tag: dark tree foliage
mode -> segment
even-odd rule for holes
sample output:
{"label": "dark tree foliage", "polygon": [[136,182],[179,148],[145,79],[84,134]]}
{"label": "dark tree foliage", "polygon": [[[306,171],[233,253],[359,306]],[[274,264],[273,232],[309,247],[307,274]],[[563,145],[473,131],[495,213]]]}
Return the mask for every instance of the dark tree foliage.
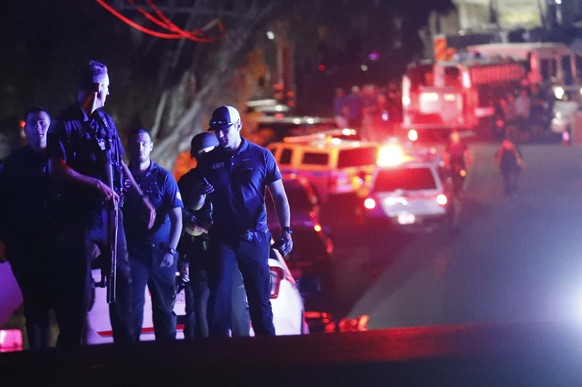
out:
{"label": "dark tree foliage", "polygon": [[[314,1],[304,0],[298,3],[305,5],[309,12],[303,7],[295,7],[296,12],[286,14],[294,18],[294,38],[298,47],[296,55],[297,59],[299,90],[298,100],[300,107],[314,114],[319,114],[330,106],[316,106],[318,101],[308,101],[315,92],[326,96],[320,100],[331,100],[335,88],[339,86],[347,88],[353,85],[372,83],[383,85],[392,80],[398,80],[406,64],[420,56],[423,50],[423,43],[418,31],[427,26],[429,17],[432,12],[446,13],[456,9],[451,0],[322,0]],[[367,72],[360,71],[362,64],[367,66]]]}
{"label": "dark tree foliage", "polygon": [[[173,21],[186,29],[198,27],[217,17],[226,27],[227,35],[215,43],[201,44],[183,40],[164,40],[138,32],[117,19],[92,0],[31,0],[21,1],[11,0],[2,5],[3,20],[0,24],[0,105],[0,132],[16,134],[15,122],[30,106],[43,105],[55,115],[75,99],[75,68],[90,59],[102,60],[110,66],[111,92],[107,109],[114,116],[122,131],[135,124],[154,129],[157,142],[156,151],[169,154],[162,164],[169,165],[171,154],[188,146],[191,135],[202,128],[213,106],[220,102],[235,102],[246,95],[239,88],[249,53],[265,43],[264,29],[277,23],[286,25],[286,37],[294,45],[296,79],[300,99],[302,87],[308,93],[316,78],[324,76],[326,84],[360,82],[353,70],[375,50],[380,55],[378,61],[369,65],[381,69],[375,73],[396,74],[398,66],[419,53],[422,47],[417,31],[425,25],[432,10],[445,12],[453,7],[450,0],[281,0],[156,0],[155,4],[187,6],[193,12],[170,15]],[[133,13],[134,19],[141,22],[139,14]],[[325,65],[325,72],[320,71],[319,64]]]}

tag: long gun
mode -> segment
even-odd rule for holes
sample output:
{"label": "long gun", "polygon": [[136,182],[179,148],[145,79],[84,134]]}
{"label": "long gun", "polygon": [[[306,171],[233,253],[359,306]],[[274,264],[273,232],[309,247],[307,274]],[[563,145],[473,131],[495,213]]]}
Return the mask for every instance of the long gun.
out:
{"label": "long gun", "polygon": [[[113,303],[116,299],[116,271],[118,235],[119,210],[118,203],[112,198],[107,204],[109,210],[108,215],[107,246],[109,250],[107,253],[107,257],[102,268],[102,281],[107,289],[107,303]],[[112,189],[114,189],[114,178],[113,165],[110,151],[106,151],[106,167],[105,169],[108,186]]]}

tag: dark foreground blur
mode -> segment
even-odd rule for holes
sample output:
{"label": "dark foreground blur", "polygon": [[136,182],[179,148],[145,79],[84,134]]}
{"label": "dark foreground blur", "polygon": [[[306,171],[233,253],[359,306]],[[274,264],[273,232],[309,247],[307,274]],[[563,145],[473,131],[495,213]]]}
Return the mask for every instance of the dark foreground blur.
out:
{"label": "dark foreground blur", "polygon": [[577,323],[539,323],[524,325],[473,325],[392,329],[362,332],[317,334],[268,338],[210,339],[167,343],[146,342],[131,346],[106,345],[82,348],[76,351],[19,352],[0,354],[0,385],[5,386],[54,385],[65,386],[171,386],[194,385],[287,386],[386,386],[390,385],[501,386],[517,386],[582,385],[582,326]]}

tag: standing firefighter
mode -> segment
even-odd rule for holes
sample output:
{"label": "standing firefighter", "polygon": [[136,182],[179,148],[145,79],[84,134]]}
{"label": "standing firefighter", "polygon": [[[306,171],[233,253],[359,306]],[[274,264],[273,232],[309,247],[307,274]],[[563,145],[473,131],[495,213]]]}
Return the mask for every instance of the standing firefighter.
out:
{"label": "standing firefighter", "polygon": [[82,342],[86,316],[89,306],[92,285],[91,266],[95,254],[100,254],[99,262],[104,269],[104,283],[108,288],[108,300],[110,304],[110,318],[115,342],[133,342],[131,282],[122,215],[120,208],[124,192],[122,183],[126,178],[131,182],[130,187],[143,197],[144,222],[151,227],[155,219],[155,211],[147,198],[139,188],[122,160],[124,151],[112,118],[101,110],[109,93],[109,78],[107,68],[104,64],[92,60],[80,70],[76,104],[66,110],[51,124],[48,140],[49,170],[59,186],[63,198],[61,211],[67,250],[63,259],[67,260],[67,272],[60,274],[69,288],[66,301],[74,307],[75,312],[71,324],[72,336],[63,339],[62,346],[78,346]]}

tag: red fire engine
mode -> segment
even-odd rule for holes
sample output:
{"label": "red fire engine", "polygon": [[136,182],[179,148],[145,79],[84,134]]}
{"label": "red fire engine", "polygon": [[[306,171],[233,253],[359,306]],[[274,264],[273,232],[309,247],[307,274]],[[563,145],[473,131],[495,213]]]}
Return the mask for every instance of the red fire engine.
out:
{"label": "red fire engine", "polygon": [[513,60],[498,58],[482,58],[476,57],[462,62],[439,62],[427,61],[410,64],[403,78],[402,97],[404,117],[403,122],[403,128],[409,130],[441,129],[448,130],[456,129],[461,130],[477,129],[482,124],[484,119],[493,117],[496,103],[504,96],[520,87],[526,76],[524,67],[519,63]]}
{"label": "red fire engine", "polygon": [[492,43],[466,47],[468,54],[464,59],[457,61],[424,61],[410,64],[403,78],[402,89],[402,99],[404,115],[403,126],[405,130],[417,130],[436,129],[481,130],[491,125],[496,106],[502,97],[522,87],[534,84],[541,88],[545,94],[554,94],[560,98],[555,92],[572,89],[578,91],[580,83],[576,73],[580,66],[580,56],[563,44],[551,43]]}

